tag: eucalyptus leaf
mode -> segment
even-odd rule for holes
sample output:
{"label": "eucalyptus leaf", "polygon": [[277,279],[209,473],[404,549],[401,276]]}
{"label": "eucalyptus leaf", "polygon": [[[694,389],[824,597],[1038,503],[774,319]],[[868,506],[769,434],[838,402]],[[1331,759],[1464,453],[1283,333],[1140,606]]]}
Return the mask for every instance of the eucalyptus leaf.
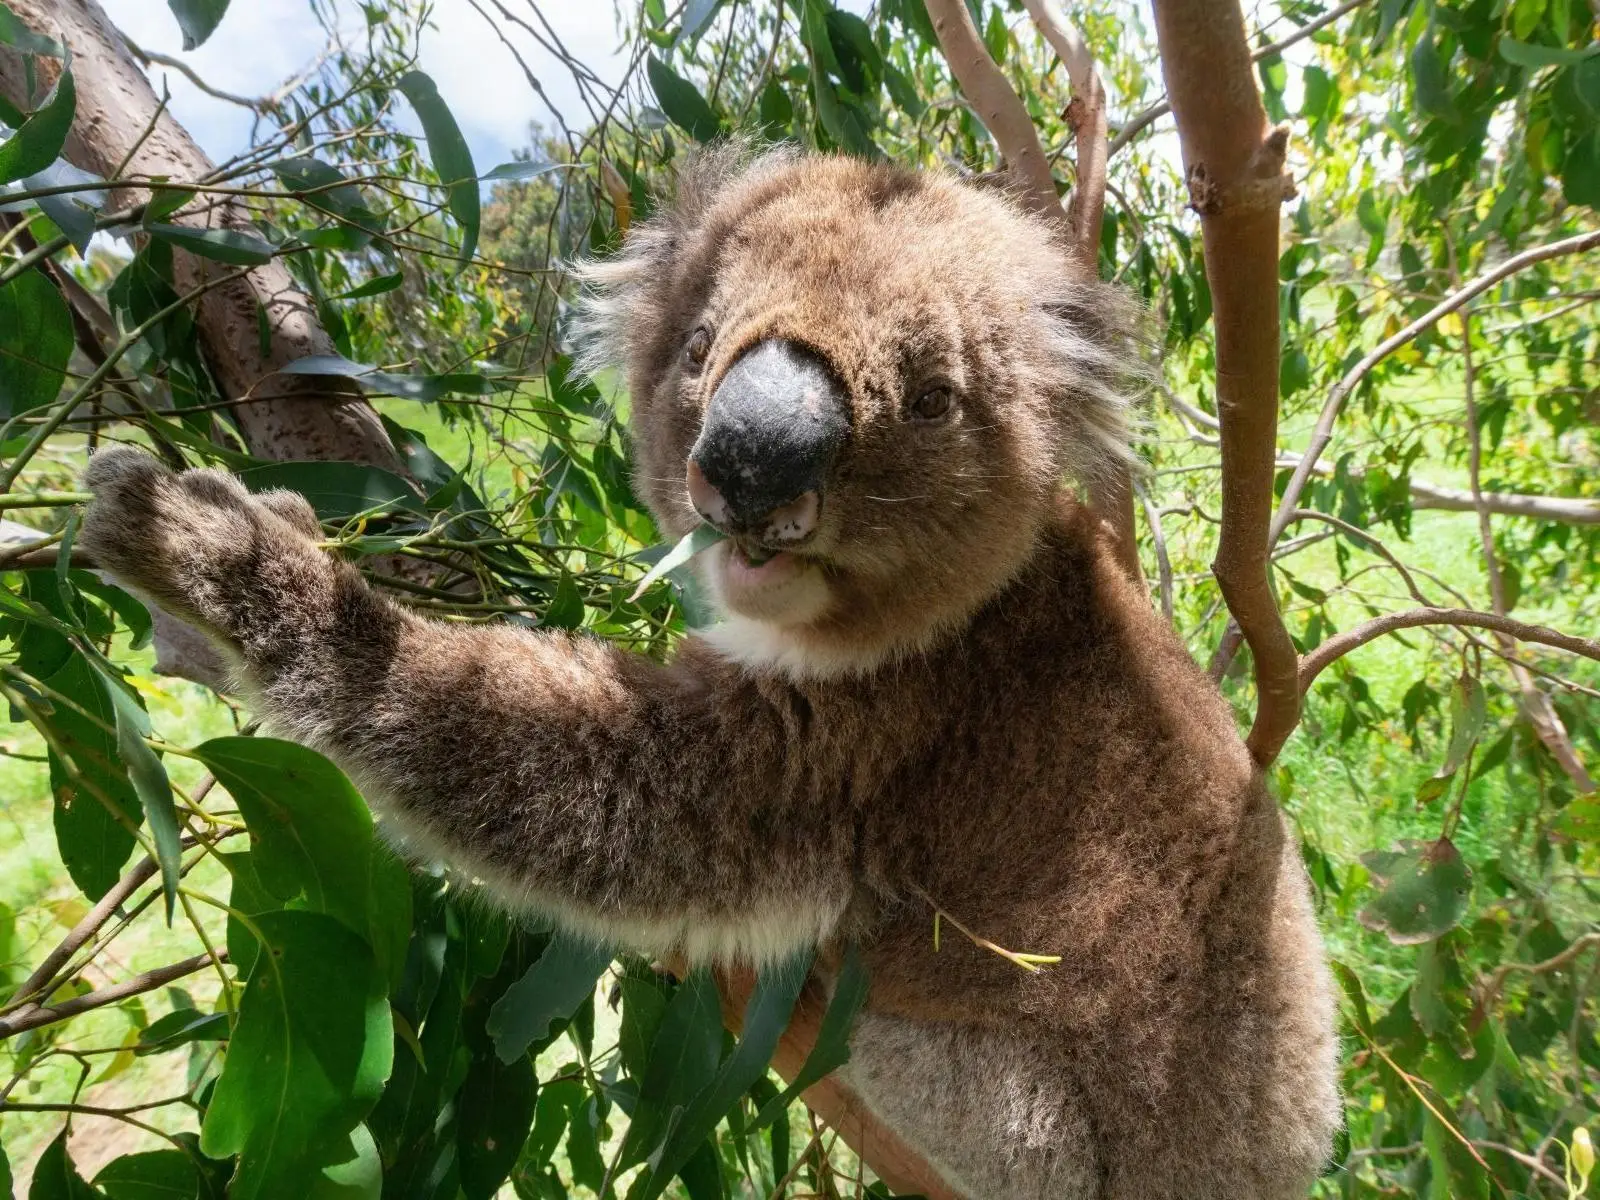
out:
{"label": "eucalyptus leaf", "polygon": [[385,978],[366,941],[332,917],[313,911],[266,912],[254,920],[265,942],[246,985],[233,1038],[201,1129],[201,1148],[212,1157],[240,1156],[230,1200],[273,1200],[300,1193],[349,1142],[347,1137],[376,1102],[392,1066],[393,1037]]}
{"label": "eucalyptus leaf", "polygon": [[587,939],[559,932],[525,974],[502,995],[492,1008],[486,1026],[501,1062],[510,1063],[522,1056],[530,1045],[546,1036],[551,1022],[569,1017],[592,992],[599,977],[612,960],[614,952]]}
{"label": "eucalyptus leaf", "polygon": [[39,108],[25,119],[12,135],[0,145],[0,185],[45,171],[61,154],[76,111],[76,94],[73,76],[68,63]]}
{"label": "eucalyptus leaf", "polygon": [[168,4],[182,31],[184,51],[192,51],[207,41],[227,11],[229,0],[168,0]]}
{"label": "eucalyptus leaf", "polygon": [[52,403],[59,395],[74,344],[71,314],[58,289],[37,268],[21,272],[0,287],[0,422]]}
{"label": "eucalyptus leaf", "polygon": [[1393,850],[1364,854],[1362,858],[1380,891],[1359,914],[1362,924],[1389,937],[1392,942],[1402,945],[1419,944],[1440,936],[1456,925],[1465,911],[1473,875],[1453,843],[1446,837],[1430,843],[1404,842]]}
{"label": "eucalyptus leaf", "polygon": [[448,191],[448,206],[463,234],[458,258],[463,265],[472,259],[478,241],[480,222],[480,203],[476,172],[468,145],[447,105],[439,94],[434,81],[422,71],[411,71],[399,80],[397,86],[411,103],[423,127],[435,174]]}

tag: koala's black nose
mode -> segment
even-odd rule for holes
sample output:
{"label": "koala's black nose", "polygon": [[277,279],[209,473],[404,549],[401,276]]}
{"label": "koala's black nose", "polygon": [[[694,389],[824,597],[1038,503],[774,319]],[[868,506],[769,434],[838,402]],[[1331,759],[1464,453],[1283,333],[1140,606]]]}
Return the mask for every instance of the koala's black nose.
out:
{"label": "koala's black nose", "polygon": [[809,535],[816,525],[826,477],[849,430],[848,404],[843,388],[819,356],[794,343],[777,339],[758,343],[733,363],[716,387],[689,462],[687,482],[691,499],[701,516],[725,532],[749,534],[771,540],[795,542]]}

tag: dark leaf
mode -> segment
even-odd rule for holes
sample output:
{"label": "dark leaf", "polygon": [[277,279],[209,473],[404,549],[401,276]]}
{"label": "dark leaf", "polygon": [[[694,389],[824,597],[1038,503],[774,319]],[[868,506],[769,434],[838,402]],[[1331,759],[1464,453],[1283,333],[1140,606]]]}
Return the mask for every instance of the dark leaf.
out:
{"label": "dark leaf", "polygon": [[58,80],[39,109],[25,119],[12,136],[0,145],[0,185],[45,171],[60,155],[75,114],[76,101],[75,88],[70,66],[65,66]]}
{"label": "dark leaf", "polygon": [[168,5],[179,24],[183,35],[183,49],[190,52],[207,40],[220,22],[227,9],[229,0],[168,0]]}
{"label": "dark leaf", "polygon": [[122,1156],[107,1164],[95,1177],[94,1184],[111,1200],[196,1200],[204,1194],[200,1173],[188,1155],[176,1148]]}
{"label": "dark leaf", "polygon": [[155,1021],[142,1032],[133,1052],[138,1056],[162,1053],[180,1046],[199,1041],[217,1041],[226,1039],[229,1034],[229,1021],[226,1013],[203,1013],[193,1008],[180,1008]]}
{"label": "dark leaf", "polygon": [[693,85],[652,54],[648,59],[647,72],[650,83],[661,109],[671,121],[700,142],[709,142],[722,133],[721,122],[705,99]]}
{"label": "dark leaf", "polygon": [[421,497],[403,478],[382,468],[353,463],[325,461],[266,463],[239,471],[240,480],[254,492],[284,487],[302,493],[322,520],[341,521],[362,513],[391,509],[421,513],[425,511]]}
{"label": "dark leaf", "polygon": [[[738,1104],[750,1087],[763,1076],[812,966],[812,956],[806,953],[778,966],[762,969],[745,1009],[743,1031],[735,1051],[722,1063],[710,1085],[691,1098],[682,1115],[674,1124],[652,1168],[650,1182],[630,1195],[630,1200],[652,1200],[662,1192],[671,1178],[687,1167],[731,1107]],[[662,1036],[657,1036],[658,1052]]]}
{"label": "dark leaf", "polygon": [[366,298],[395,290],[403,285],[405,275],[400,271],[376,277],[360,285],[330,297],[334,300],[345,300]]}
{"label": "dark leaf", "polygon": [[58,396],[74,344],[71,316],[63,297],[41,271],[32,268],[17,275],[0,288],[0,422],[54,402]]}
{"label": "dark leaf", "polygon": [[1436,938],[1455,926],[1464,912],[1470,890],[1471,872],[1448,837],[1432,843],[1403,842],[1397,850],[1367,853],[1361,857],[1381,891],[1360,913],[1360,921],[1370,929],[1384,933],[1396,944],[1417,944]]}
{"label": "dark leaf", "polygon": [[532,1062],[525,1055],[505,1064],[493,1053],[475,1057],[461,1089],[457,1131],[458,1158],[461,1186],[467,1200],[489,1200],[508,1178],[521,1153],[534,1118],[538,1085]]}
{"label": "dark leaf", "polygon": [[255,235],[238,230],[221,228],[199,228],[157,222],[144,227],[153,236],[199,256],[226,264],[240,266],[260,265],[270,261],[275,253],[274,247],[268,242]]}
{"label": "dark leaf", "polygon": [[819,1027],[817,1039],[801,1069],[783,1093],[763,1107],[751,1124],[751,1130],[758,1130],[779,1116],[794,1097],[847,1062],[850,1056],[849,1040],[857,1016],[866,1000],[869,980],[857,946],[853,942],[847,949],[832,996]]}
{"label": "dark leaf", "polygon": [[431,78],[421,71],[412,71],[400,79],[397,86],[412,104],[423,126],[435,175],[448,190],[448,208],[462,231],[459,259],[463,265],[471,260],[476,249],[480,225],[480,202],[476,171],[468,144]]}
{"label": "dark leaf", "polygon": [[146,822],[151,832],[161,872],[167,919],[170,925],[174,911],[181,866],[181,833],[170,782],[163,764],[145,739],[150,732],[149,718],[142,704],[124,682],[112,674],[108,664],[97,661],[94,666],[100,672],[104,690],[115,711],[116,740],[120,759],[139,797]]}
{"label": "dark leaf", "polygon": [[54,822],[59,854],[74,882],[90,897],[97,900],[116,882],[136,842],[133,827],[139,823],[140,799],[120,761],[115,732],[116,712],[102,679],[83,655],[73,654],[65,665],[45,683],[74,703],[56,703],[47,721],[59,746],[50,750],[50,780],[55,803]]}
{"label": "dark leaf", "polygon": [[613,958],[612,950],[576,936],[559,932],[525,974],[494,1004],[486,1025],[500,1060],[509,1064],[522,1056],[530,1045],[546,1036],[551,1022],[569,1017],[592,992],[599,977]]}
{"label": "dark leaf", "polygon": [[67,1150],[67,1133],[65,1128],[49,1145],[36,1163],[27,1200],[95,1200],[103,1195],[83,1180]]}

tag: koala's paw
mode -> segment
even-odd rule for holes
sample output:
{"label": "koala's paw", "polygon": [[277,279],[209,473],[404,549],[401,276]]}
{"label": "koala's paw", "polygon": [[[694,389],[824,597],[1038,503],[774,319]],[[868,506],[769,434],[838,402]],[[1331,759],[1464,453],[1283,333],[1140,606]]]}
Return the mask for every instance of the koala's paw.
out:
{"label": "koala's paw", "polygon": [[176,614],[230,638],[245,639],[287,605],[303,607],[326,591],[332,563],[312,543],[320,531],[314,514],[301,496],[283,491],[253,497],[234,477],[215,470],[172,472],[144,452],[114,447],[93,455],[84,482],[93,495],[78,542],[98,566]]}

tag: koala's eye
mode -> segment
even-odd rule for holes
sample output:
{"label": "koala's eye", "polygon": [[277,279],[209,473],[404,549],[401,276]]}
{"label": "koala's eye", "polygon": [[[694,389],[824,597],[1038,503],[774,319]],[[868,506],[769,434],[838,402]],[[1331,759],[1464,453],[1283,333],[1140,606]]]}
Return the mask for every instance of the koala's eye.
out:
{"label": "koala's eye", "polygon": [[922,422],[931,422],[940,420],[949,415],[954,405],[952,390],[947,386],[941,385],[927,389],[914,399],[910,406],[911,419]]}
{"label": "koala's eye", "polygon": [[708,356],[712,340],[710,331],[702,325],[691,334],[685,346],[684,353],[685,361],[691,366],[697,368],[704,364]]}

